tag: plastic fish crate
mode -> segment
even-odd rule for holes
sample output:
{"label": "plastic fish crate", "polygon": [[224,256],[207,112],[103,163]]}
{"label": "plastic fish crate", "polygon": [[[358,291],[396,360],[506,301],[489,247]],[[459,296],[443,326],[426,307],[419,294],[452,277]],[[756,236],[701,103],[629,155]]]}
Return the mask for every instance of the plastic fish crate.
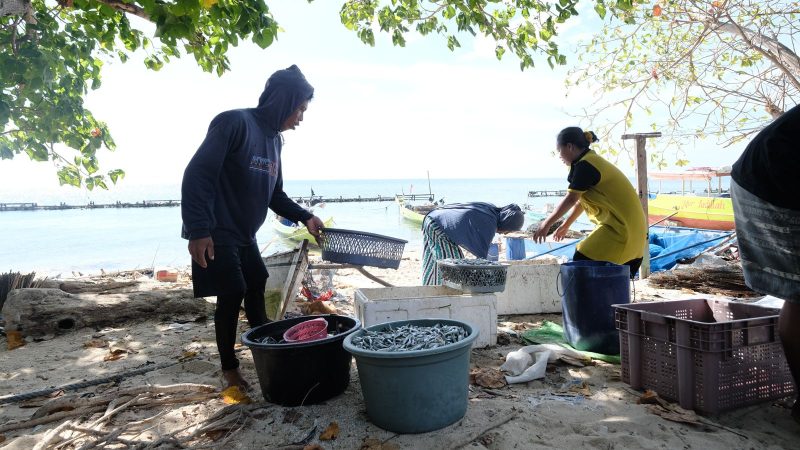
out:
{"label": "plastic fish crate", "polygon": [[321,256],[323,260],[332,262],[397,269],[401,261],[404,247],[408,241],[377,234],[359,231],[331,228],[324,228],[321,235]]}
{"label": "plastic fish crate", "polygon": [[441,273],[443,285],[464,291],[480,293],[501,292],[505,289],[507,270],[507,265],[485,260],[457,259],[445,259],[437,261],[437,270]]}
{"label": "plastic fish crate", "polygon": [[707,414],[717,414],[724,411],[793,395],[796,390],[778,335],[778,309],[749,304],[705,299],[614,305],[616,325],[620,338],[622,380],[636,389],[652,389],[663,398],[679,402],[681,407]]}

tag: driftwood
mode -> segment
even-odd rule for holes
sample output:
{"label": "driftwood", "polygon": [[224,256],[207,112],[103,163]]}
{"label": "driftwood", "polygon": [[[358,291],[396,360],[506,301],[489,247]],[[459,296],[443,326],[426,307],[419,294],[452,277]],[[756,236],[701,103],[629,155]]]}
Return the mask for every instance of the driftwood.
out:
{"label": "driftwood", "polygon": [[761,295],[747,287],[745,283],[742,268],[737,263],[719,267],[714,266],[694,267],[677,267],[672,270],[651,274],[648,281],[651,286],[659,288],[676,289],[690,289],[696,292],[736,297],[753,297]]}
{"label": "driftwood", "polygon": [[58,289],[16,289],[10,293],[2,310],[7,330],[20,331],[25,335],[36,336],[62,333],[85,327],[99,327],[139,320],[148,320],[180,317],[194,319],[206,317],[213,311],[213,306],[201,299],[195,299],[190,289],[164,291],[146,291],[127,293],[105,294],[89,293],[76,295],[67,293]]}
{"label": "driftwood", "polygon": [[[89,449],[114,443],[142,447],[149,443],[132,440],[145,432],[140,427],[163,415],[164,411],[144,420],[128,423],[121,427],[105,428],[108,421],[116,415],[130,407],[146,408],[171,404],[185,404],[208,401],[218,396],[216,387],[209,385],[187,383],[164,386],[139,386],[120,390],[92,398],[81,398],[70,396],[54,399],[41,407],[30,420],[8,423],[0,427],[0,433],[31,428],[36,426],[68,419],[55,428],[46,433],[36,447],[37,449],[70,447]],[[66,432],[78,434],[67,438],[61,435]],[[89,417],[99,412],[100,416]],[[133,437],[122,438],[125,434]]]}

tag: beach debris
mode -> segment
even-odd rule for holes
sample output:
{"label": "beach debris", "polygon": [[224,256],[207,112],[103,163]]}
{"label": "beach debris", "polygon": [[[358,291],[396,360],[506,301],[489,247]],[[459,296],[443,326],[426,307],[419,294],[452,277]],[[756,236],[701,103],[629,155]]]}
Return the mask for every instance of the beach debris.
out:
{"label": "beach debris", "polygon": [[574,365],[579,364],[586,364],[589,358],[574,350],[555,344],[538,344],[526,346],[508,353],[505,361],[499,369],[509,374],[505,378],[509,384],[527,382],[544,377],[548,363],[560,360]]}
{"label": "beach debris", "polygon": [[8,351],[13,350],[26,345],[26,342],[20,331],[6,331],[7,345]]}
{"label": "beach debris", "polygon": [[83,346],[86,348],[105,348],[109,346],[109,342],[103,339],[99,339],[95,338],[88,341],[84,342]]}
{"label": "beach debris", "polygon": [[336,308],[333,303],[327,300],[322,301],[298,302],[299,307],[303,315],[318,315],[337,314],[338,310]]}
{"label": "beach debris", "polygon": [[220,395],[224,403],[231,405],[240,404],[248,404],[252,403],[251,398],[243,391],[241,387],[237,385],[233,385],[223,390]]}
{"label": "beach debris", "polygon": [[751,290],[745,283],[743,273],[740,263],[734,263],[724,266],[705,266],[701,268],[677,266],[671,270],[652,274],[648,279],[650,286],[668,289],[690,289],[695,292],[719,295],[738,298],[743,297],[754,297],[762,295]]}
{"label": "beach debris", "polygon": [[382,440],[374,438],[365,438],[358,450],[399,450],[399,447],[397,445],[390,442],[385,442]]}
{"label": "beach debris", "polygon": [[325,441],[335,440],[339,436],[340,430],[338,423],[334,421],[330,423],[326,429],[322,432],[319,438],[320,440]]}
{"label": "beach debris", "polygon": [[[129,407],[148,408],[159,408],[165,405],[170,405],[210,400],[218,395],[214,386],[201,384],[183,383],[184,384],[164,385],[134,386],[95,396],[83,396],[79,394],[66,395],[51,399],[35,411],[29,420],[7,423],[0,425],[0,433],[17,430],[34,428],[39,425],[67,419],[84,417],[86,421],[91,420],[91,414],[101,413],[101,417],[91,422],[97,425],[91,429],[94,434],[80,435],[84,438],[97,435],[107,420]],[[69,420],[74,427],[66,427],[70,429],[77,428],[89,429],[78,422]]]}
{"label": "beach debris", "polygon": [[673,422],[690,424],[695,425],[700,425],[704,423],[698,415],[694,411],[681,408],[679,405],[666,401],[659,396],[656,391],[650,390],[646,390],[637,400],[637,404],[641,404],[646,405],[648,411],[665,419]]}
{"label": "beach debris", "polygon": [[44,283],[46,279],[35,279],[35,272],[24,274],[17,272],[8,272],[6,273],[0,274],[0,310],[2,310],[5,301],[9,293],[14,289],[27,288],[38,288]]}
{"label": "beach debris", "polygon": [[396,352],[435,349],[447,345],[453,344],[466,338],[468,334],[464,328],[456,325],[443,325],[439,323],[428,327],[407,324],[397,328],[389,327],[379,331],[365,330],[364,334],[353,337],[352,344],[357,347],[366,350],[384,352]]}
{"label": "beach debris", "polygon": [[472,384],[487,388],[493,389],[502,388],[508,384],[502,372],[496,369],[481,368],[477,368],[470,371],[470,384]]}
{"label": "beach debris", "polygon": [[560,393],[571,393],[581,395],[585,397],[591,397],[593,394],[586,381],[579,379],[574,379],[564,384],[561,388]]}
{"label": "beach debris", "polygon": [[115,361],[120,359],[124,357],[130,353],[136,353],[129,349],[123,347],[113,346],[109,346],[109,353],[104,357],[104,361]]}
{"label": "beach debris", "polygon": [[290,409],[285,412],[284,416],[283,421],[284,424],[289,423],[293,424],[297,422],[299,419],[303,417],[302,413],[294,409]]}

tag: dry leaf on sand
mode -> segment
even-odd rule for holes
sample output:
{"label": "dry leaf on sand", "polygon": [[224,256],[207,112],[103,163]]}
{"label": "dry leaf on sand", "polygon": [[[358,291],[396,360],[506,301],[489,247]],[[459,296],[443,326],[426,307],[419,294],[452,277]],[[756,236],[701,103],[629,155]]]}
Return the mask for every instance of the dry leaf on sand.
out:
{"label": "dry leaf on sand", "polygon": [[109,353],[104,357],[104,361],[115,361],[120,359],[127,355],[130,351],[128,349],[120,347],[109,347]]}
{"label": "dry leaf on sand", "polygon": [[8,350],[13,350],[20,347],[25,346],[26,342],[22,335],[21,331],[6,331],[7,340],[7,344]]}
{"label": "dry leaf on sand", "polygon": [[382,440],[374,438],[366,438],[363,442],[359,449],[360,450],[399,450],[399,447],[395,444],[388,442],[383,442]]}
{"label": "dry leaf on sand", "polygon": [[309,444],[303,447],[303,450],[325,450],[323,447],[318,444],[314,443],[313,444]]}
{"label": "dry leaf on sand", "polygon": [[329,426],[322,432],[319,439],[324,441],[333,440],[337,438],[340,432],[339,426],[337,422],[331,422]]}
{"label": "dry leaf on sand", "polygon": [[241,387],[233,385],[225,389],[221,392],[221,396],[224,403],[229,404],[249,404],[253,402],[248,395],[239,388]]}
{"label": "dry leaf on sand", "polygon": [[494,389],[501,388],[507,385],[506,379],[502,372],[496,369],[479,368],[477,369],[473,369],[470,373],[470,383],[484,387]]}
{"label": "dry leaf on sand", "polygon": [[104,348],[109,346],[109,345],[108,341],[101,339],[92,339],[84,343],[83,346],[86,348]]}

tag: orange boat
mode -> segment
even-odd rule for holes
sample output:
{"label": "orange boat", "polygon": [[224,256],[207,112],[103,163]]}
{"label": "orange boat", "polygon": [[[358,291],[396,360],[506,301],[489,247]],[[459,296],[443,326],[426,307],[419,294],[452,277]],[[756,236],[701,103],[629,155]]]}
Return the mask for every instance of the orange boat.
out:
{"label": "orange boat", "polygon": [[[660,193],[661,189],[659,184],[659,194],[650,194],[648,202],[648,219],[651,224],[669,218],[662,223],[686,227],[719,230],[731,230],[735,229],[732,202],[729,194],[722,190],[722,178],[730,176],[730,167],[720,169],[704,168],[697,168],[682,172],[656,172],[648,175],[650,180],[665,181],[675,181],[680,180],[682,184],[680,193]],[[706,186],[706,195],[697,195],[692,192],[692,188],[695,181],[703,182]],[[716,180],[717,188],[712,187]]]}

